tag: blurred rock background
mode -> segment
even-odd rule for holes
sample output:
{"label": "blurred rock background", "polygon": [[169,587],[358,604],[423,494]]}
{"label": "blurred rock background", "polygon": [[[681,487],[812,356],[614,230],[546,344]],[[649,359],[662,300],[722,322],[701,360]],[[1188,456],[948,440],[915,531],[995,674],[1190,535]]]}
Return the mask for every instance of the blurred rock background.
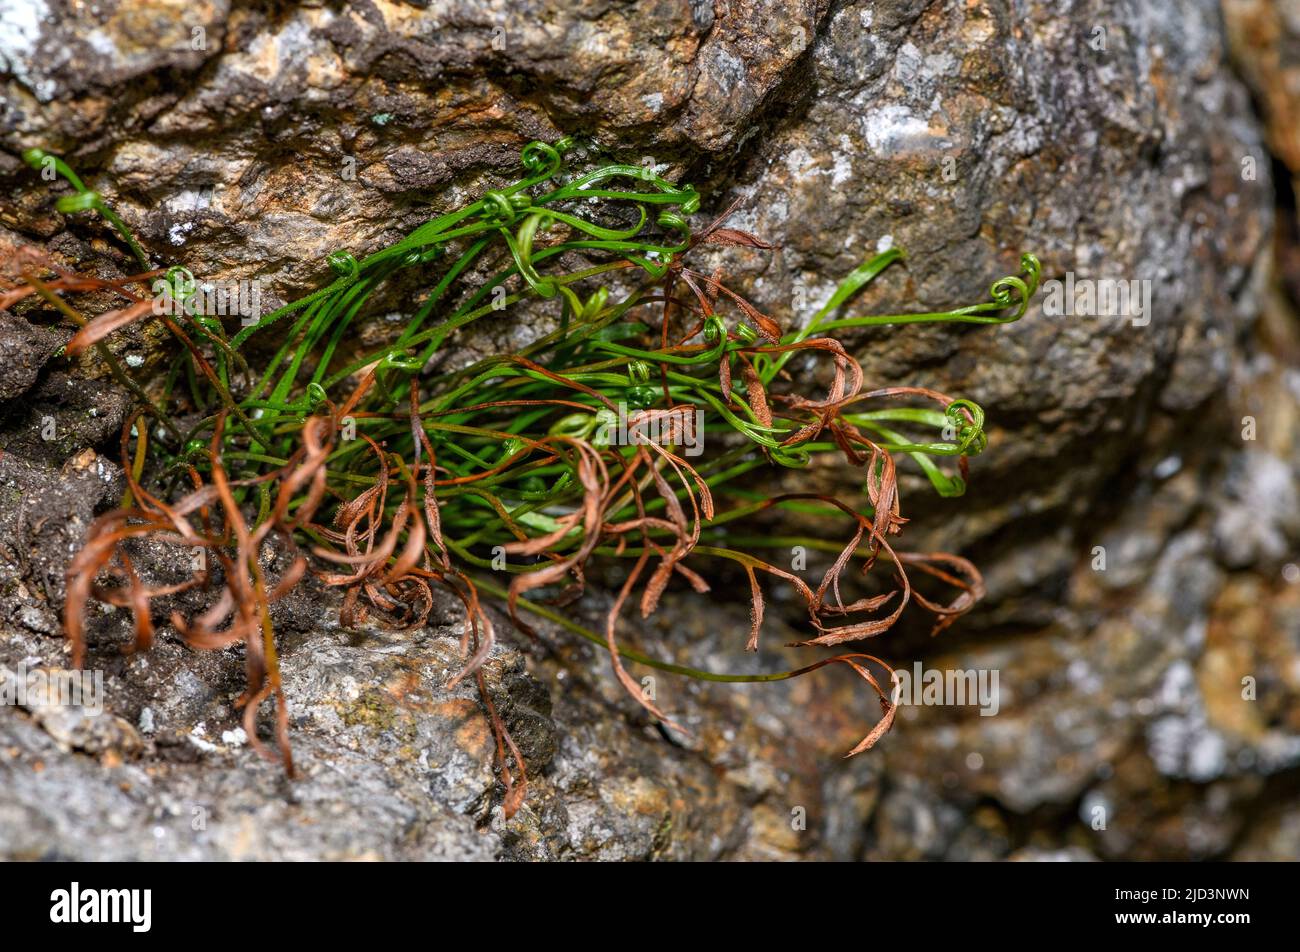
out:
{"label": "blurred rock background", "polygon": [[[894,244],[910,255],[858,301],[857,311],[931,310],[975,301],[1028,250],[1041,256],[1045,277],[1151,281],[1150,323],[1031,312],[1013,326],[880,328],[850,337],[873,385],[916,384],[972,397],[989,411],[991,441],[962,500],[938,500],[918,478],[903,483],[910,548],[961,551],[981,565],[990,586],[986,604],[935,640],[904,627],[870,647],[898,666],[998,670],[1001,709],[905,707],[893,734],[868,755],[840,760],[878,712],[847,671],[778,685],[729,688],[658,678],[658,700],[695,732],[690,741],[667,737],[629,708],[599,652],[548,630],[539,649],[513,637],[494,654],[488,674],[534,776],[527,809],[503,822],[486,717],[470,691],[445,692],[460,628],[454,605],[415,637],[339,631],[329,597],[304,590],[278,617],[301,781],[290,783],[247,749],[233,708],[243,666],[236,652],[194,654],[164,632],[153,654],[128,659],[99,644],[110,720],[88,726],[17,707],[0,709],[0,856],[17,857],[1120,859],[1300,858],[1300,497],[1300,324],[1300,246],[1293,177],[1300,173],[1300,3],[1262,0],[1013,0],[682,0],[253,2],[0,0],[0,257],[34,243],[65,264],[107,275],[132,269],[99,221],[57,214],[50,189],[17,158],[32,145],[64,155],[125,216],[155,257],[211,279],[259,278],[283,301],[315,285],[335,247],[365,251],[478,194],[530,139],[577,135],[699,186],[709,213],[743,199],[734,223],[779,244],[772,254],[719,253],[753,300],[787,326],[799,323],[863,257]],[[115,442],[128,403],[110,382],[53,355],[71,331],[32,307],[0,321],[0,678],[20,664],[66,664],[59,624],[63,568],[94,513],[120,495]],[[744,587],[729,604],[675,598],[630,638],[646,651],[718,670],[776,670],[803,657],[778,648],[747,658]],[[167,356],[147,327],[112,341],[145,374]],[[830,465],[799,476],[800,485],[853,489],[852,473]],[[490,351],[522,332],[506,321],[464,345]],[[765,644],[792,640],[774,607]],[[58,420],[58,442],[34,437],[44,416]]]}

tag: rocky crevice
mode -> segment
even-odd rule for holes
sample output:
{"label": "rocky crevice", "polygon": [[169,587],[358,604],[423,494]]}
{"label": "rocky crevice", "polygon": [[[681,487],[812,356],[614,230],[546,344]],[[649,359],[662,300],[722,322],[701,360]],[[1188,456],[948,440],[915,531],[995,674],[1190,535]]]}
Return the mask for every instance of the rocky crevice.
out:
{"label": "rocky crevice", "polygon": [[[119,208],[156,257],[210,279],[261,277],[282,301],[313,285],[330,250],[370,248],[479,192],[528,140],[574,134],[702,185],[708,214],[742,198],[734,223],[779,244],[771,255],[718,255],[753,300],[787,326],[819,307],[841,276],[878,248],[904,246],[910,257],[857,302],[863,312],[933,309],[976,300],[1028,250],[1042,257],[1045,277],[1150,281],[1148,323],[1043,313],[1001,328],[920,327],[865,331],[851,339],[871,382],[930,386],[972,397],[989,410],[992,440],[962,501],[937,500],[918,479],[903,484],[912,547],[963,550],[989,578],[989,603],[937,640],[904,630],[874,648],[901,665],[999,669],[1006,698],[995,718],[966,709],[911,708],[886,743],[865,757],[839,761],[876,712],[849,677],[743,689],[659,681],[696,738],[683,748],[629,711],[598,652],[549,630],[543,652],[516,640],[500,646],[488,670],[536,773],[529,809],[502,824],[485,719],[468,692],[442,689],[456,665],[456,613],[412,638],[342,631],[327,596],[305,593],[280,617],[296,746],[307,777],[290,785],[236,735],[237,653],[195,654],[165,635],[150,656],[119,658],[124,623],[105,616],[95,650],[124,739],[89,751],[20,710],[0,709],[0,852],[21,857],[993,858],[1050,854],[1107,858],[1296,856],[1298,822],[1283,798],[1300,766],[1300,582],[1293,576],[1300,524],[1294,248],[1275,233],[1271,148],[1287,167],[1286,101],[1269,94],[1294,58],[1287,19],[1240,0],[1178,0],[1172,4],[1015,2],[659,3],[583,2],[137,3],[7,0],[0,52],[0,256],[34,243],[68,266],[121,275],[131,266],[97,221],[55,213],[49,189],[16,158],[31,145],[61,152]],[[126,403],[105,379],[53,356],[67,332],[51,314],[32,307],[0,315],[0,665],[65,663],[58,631],[62,568],[93,513],[121,494],[115,446]],[[652,654],[734,668],[746,627],[743,590],[732,607],[669,602],[635,639]],[[131,330],[112,345],[147,373],[163,358],[157,335]],[[462,341],[467,352],[490,351],[529,329],[496,325]],[[840,466],[799,474],[800,489],[853,486]],[[47,416],[61,439],[39,438]]]}

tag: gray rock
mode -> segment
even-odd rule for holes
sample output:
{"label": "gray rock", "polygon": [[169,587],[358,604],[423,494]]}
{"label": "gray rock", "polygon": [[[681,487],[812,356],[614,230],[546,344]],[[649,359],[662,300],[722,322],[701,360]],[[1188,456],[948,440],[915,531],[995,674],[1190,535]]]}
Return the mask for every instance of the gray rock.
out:
{"label": "gray rock", "polygon": [[[662,683],[692,737],[669,742],[627,705],[598,651],[548,630],[541,656],[507,642],[493,654],[488,679],[531,769],[528,807],[504,822],[486,718],[470,691],[444,689],[457,667],[455,610],[411,638],[341,632],[329,598],[307,593],[277,616],[300,780],[291,782],[239,739],[237,652],[191,653],[164,630],[149,656],[119,657],[127,625],[116,613],[95,620],[91,655],[105,671],[108,706],[139,744],[74,745],[75,729],[12,707],[0,714],[0,855],[21,858],[1174,858],[1264,855],[1270,830],[1290,844],[1290,814],[1249,821],[1296,765],[1300,588],[1277,573],[1296,545],[1295,321],[1267,290],[1274,201],[1262,127],[1228,61],[1229,38],[1255,91],[1287,88],[1241,38],[1288,35],[1238,28],[1244,5],[1197,0],[1159,4],[914,2],[661,4],[303,3],[278,12],[226,2],[75,5],[18,0],[1,51],[0,224],[74,265],[132,270],[98,219],[55,213],[49,189],[15,157],[32,145],[65,153],[143,237],[155,259],[212,279],[264,278],[273,304],[317,284],[330,250],[373,248],[488,187],[528,140],[572,134],[700,185],[712,210],[744,197],[735,221],[780,245],[771,255],[719,251],[742,289],[784,325],[797,325],[865,255],[895,244],[911,256],[853,304],[854,312],[926,310],[974,302],[1028,250],[1043,258],[1045,279],[1149,281],[1149,321],[1031,313],[1006,327],[920,326],[850,334],[871,383],[927,385],[975,399],[988,409],[991,438],[962,501],[936,500],[911,476],[903,491],[911,547],[969,552],[989,576],[989,604],[935,642],[902,629],[876,648],[897,664],[1000,671],[1003,699],[996,717],[950,706],[906,708],[893,735],[865,757],[839,760],[876,712],[849,676],[745,688]],[[111,458],[127,404],[92,361],[75,368],[49,359],[46,336],[25,314],[0,316],[0,347],[16,370],[0,380],[0,663],[61,665],[62,571],[94,512],[121,495]],[[645,651],[720,668],[799,663],[783,650],[744,660],[745,606],[671,600],[632,636]],[[453,362],[522,342],[508,323],[466,336]],[[853,493],[861,476],[825,466],[789,477],[802,488]],[[119,343],[150,369],[164,352],[135,329]],[[1275,144],[1294,124],[1285,97],[1265,103]],[[1258,446],[1238,437],[1246,415],[1258,419]],[[60,440],[39,438],[48,415]]]}
{"label": "gray rock", "polygon": [[0,312],[0,364],[5,370],[0,376],[0,400],[12,400],[26,391],[35,381],[42,365],[59,347],[59,336],[46,328],[31,324],[6,312]]}

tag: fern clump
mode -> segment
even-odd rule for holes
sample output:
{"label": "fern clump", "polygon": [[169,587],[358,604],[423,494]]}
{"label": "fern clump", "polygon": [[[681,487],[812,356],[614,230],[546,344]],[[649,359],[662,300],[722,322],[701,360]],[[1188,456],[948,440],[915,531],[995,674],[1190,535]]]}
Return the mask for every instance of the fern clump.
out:
{"label": "fern clump", "polygon": [[[896,456],[909,458],[945,497],[964,492],[967,459],[986,447],[983,409],[966,399],[915,387],[872,387],[835,333],[853,327],[924,322],[1006,323],[1022,317],[1039,282],[1039,261],[1023,255],[1023,273],[996,281],[987,301],[947,312],[875,316],[844,314],[855,294],[903,257],[897,249],[874,256],[846,277],[826,305],[791,332],[728,286],[724,272],[692,269],[700,246],[732,246],[758,254],[772,247],[757,236],[725,226],[726,214],[696,232],[688,223],[701,204],[697,192],[636,165],[600,164],[572,172],[564,167],[571,140],[525,147],[522,177],[360,258],[345,249],[330,255],[331,283],[244,326],[192,307],[198,284],[182,268],[154,269],[122,221],[59,160],[55,166],[76,191],[58,207],[103,213],[139,258],[142,273],[114,283],[56,271],[34,257],[0,304],[40,293],[82,326],[66,349],[73,356],[133,321],[160,319],[177,339],[179,358],[161,380],[135,381],[116,368],[139,402],[121,438],[128,488],[122,506],[99,517],[69,569],[65,625],[78,665],[85,657],[85,615],[91,599],[131,608],[135,619],[133,650],[147,649],[154,635],[153,599],[184,589],[215,587],[209,608],[190,619],[173,612],[172,626],[193,647],[246,644],[245,729],[255,745],[258,706],[275,698],[280,755],[293,771],[271,607],[309,572],[343,592],[342,624],[424,625],[438,585],[453,592],[465,606],[463,678],[475,678],[496,733],[508,815],[525,796],[524,764],[489,695],[481,669],[497,634],[484,599],[501,601],[519,630],[535,615],[606,646],[619,681],[651,715],[672,724],[624,667],[631,662],[710,681],[757,682],[793,678],[832,664],[849,665],[879,694],[883,717],[850,753],[866,750],[889,728],[896,710],[882,684],[888,665],[871,655],[848,651],[784,673],[729,676],[662,662],[619,644],[619,619],[629,603],[649,617],[671,586],[707,593],[707,563],[732,562],[749,579],[752,625],[741,637],[749,651],[758,648],[765,606],[762,576],[793,588],[807,605],[808,646],[836,646],[882,635],[912,602],[935,615],[937,631],[971,608],[983,592],[979,571],[960,556],[904,552]],[[541,303],[553,320],[517,349],[445,371],[440,361],[457,332],[480,320],[528,320]],[[802,469],[823,456],[862,471],[862,497],[844,500],[813,493],[763,495],[761,474],[775,467]],[[428,289],[384,347],[359,351],[354,332],[380,288],[415,277]],[[192,577],[176,586],[150,587],[130,562],[130,541],[144,536],[201,554]],[[744,524],[775,508],[835,517],[846,527],[839,541],[746,534]],[[625,566],[602,632],[587,630],[562,607],[581,597],[588,573],[614,563]],[[832,551],[835,560],[821,579],[811,583],[761,555],[763,549],[797,544]],[[87,290],[109,291],[123,299],[122,307],[86,320],[66,299]],[[796,355],[829,364],[828,386],[810,393],[786,369]],[[850,564],[867,576],[883,562],[891,574],[875,594],[845,597]],[[293,554],[289,570],[271,579],[256,555],[273,535]],[[913,587],[917,576],[952,590],[947,599]],[[37,167],[51,158],[34,150],[27,159]]]}

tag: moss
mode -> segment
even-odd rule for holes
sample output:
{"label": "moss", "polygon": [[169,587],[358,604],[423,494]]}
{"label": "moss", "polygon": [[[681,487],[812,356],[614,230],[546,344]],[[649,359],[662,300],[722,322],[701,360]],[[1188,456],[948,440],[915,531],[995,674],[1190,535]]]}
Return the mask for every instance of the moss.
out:
{"label": "moss", "polygon": [[373,732],[391,733],[404,743],[411,744],[416,740],[418,733],[411,714],[402,710],[388,693],[380,690],[371,689],[365,691],[356,700],[335,702],[334,706],[347,727],[364,727]]}

